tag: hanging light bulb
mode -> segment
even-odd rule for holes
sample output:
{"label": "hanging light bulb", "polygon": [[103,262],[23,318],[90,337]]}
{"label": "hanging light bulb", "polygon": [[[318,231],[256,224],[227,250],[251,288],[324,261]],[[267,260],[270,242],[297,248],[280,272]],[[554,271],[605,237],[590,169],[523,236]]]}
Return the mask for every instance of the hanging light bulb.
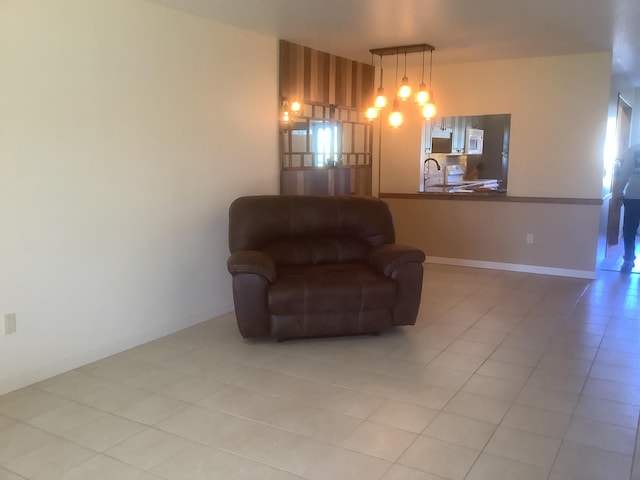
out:
{"label": "hanging light bulb", "polygon": [[427,119],[433,118],[436,114],[436,108],[434,100],[434,96],[431,89],[432,71],[432,62],[433,50],[431,50],[430,55],[429,81],[428,100],[424,105],[422,109],[422,116]]}
{"label": "hanging light bulb", "polygon": [[374,106],[379,110],[385,108],[387,104],[387,99],[384,93],[383,82],[383,73],[382,60],[382,56],[380,56],[380,83],[377,96],[374,102]]}
{"label": "hanging light bulb", "polygon": [[429,101],[429,93],[424,82],[424,76],[425,54],[425,50],[423,47],[422,54],[422,69],[421,82],[419,88],[415,95],[415,100],[418,105],[423,106]]}
{"label": "hanging light bulb", "polygon": [[408,99],[411,95],[412,90],[409,84],[407,75],[406,74],[406,51],[404,57],[404,76],[403,76],[400,88],[399,88],[397,96],[398,96],[400,100],[404,101]]}
{"label": "hanging light bulb", "polygon": [[365,113],[365,117],[369,120],[373,120],[379,117],[379,110],[375,107],[368,107]]}
{"label": "hanging light bulb", "polygon": [[436,107],[432,100],[429,100],[422,108],[422,116],[426,119],[430,119],[436,116]]}
{"label": "hanging light bulb", "polygon": [[282,101],[282,108],[281,121],[287,124],[290,120],[289,108],[289,104],[285,97]]}
{"label": "hanging light bulb", "polygon": [[301,109],[301,103],[298,101],[292,101],[291,106],[291,112],[295,113],[299,113]]}
{"label": "hanging light bulb", "polygon": [[391,127],[396,128],[400,127],[403,123],[403,115],[400,110],[398,98],[394,99],[392,111],[389,117],[389,123]]}

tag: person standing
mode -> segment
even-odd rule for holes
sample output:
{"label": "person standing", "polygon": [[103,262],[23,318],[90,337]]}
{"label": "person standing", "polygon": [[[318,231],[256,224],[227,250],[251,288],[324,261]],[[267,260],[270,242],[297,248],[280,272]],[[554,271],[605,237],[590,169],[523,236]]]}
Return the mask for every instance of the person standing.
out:
{"label": "person standing", "polygon": [[613,200],[623,203],[624,207],[623,226],[624,260],[620,270],[623,273],[630,273],[634,267],[635,255],[635,241],[638,228],[640,221],[640,144],[637,144],[627,150],[622,159],[619,180],[613,188]]}

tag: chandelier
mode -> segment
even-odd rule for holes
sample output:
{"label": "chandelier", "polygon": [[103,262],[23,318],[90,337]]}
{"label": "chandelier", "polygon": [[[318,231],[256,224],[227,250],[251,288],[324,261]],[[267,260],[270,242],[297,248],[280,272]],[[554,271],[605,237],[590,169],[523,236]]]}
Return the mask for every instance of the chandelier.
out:
{"label": "chandelier", "polygon": [[[416,92],[413,96],[414,100],[421,112],[422,117],[426,119],[434,118],[436,111],[433,93],[431,89],[432,65],[434,47],[427,44],[416,44],[412,45],[371,49],[372,61],[374,55],[378,55],[380,62],[380,83],[372,106],[368,108],[365,114],[368,119],[372,120],[379,117],[384,109],[389,105],[389,101],[385,94],[383,83],[383,57],[392,55],[396,57],[395,94],[391,106],[391,110],[388,117],[390,125],[394,128],[400,127],[403,123],[404,119],[401,108],[402,104],[407,102],[412,97],[412,90],[406,72],[407,53],[422,53],[422,71],[421,82]],[[429,64],[429,86],[428,89],[424,81],[425,67],[425,54],[428,50],[430,55]],[[404,73],[399,87],[398,83],[399,58],[402,54],[404,58]]]}

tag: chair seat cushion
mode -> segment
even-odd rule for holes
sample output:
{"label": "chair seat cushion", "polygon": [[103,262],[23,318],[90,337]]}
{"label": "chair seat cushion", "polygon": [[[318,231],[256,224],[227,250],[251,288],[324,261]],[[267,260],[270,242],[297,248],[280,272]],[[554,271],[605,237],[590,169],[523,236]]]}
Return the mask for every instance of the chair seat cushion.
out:
{"label": "chair seat cushion", "polygon": [[273,314],[306,314],[345,312],[354,312],[393,309],[396,297],[396,282],[378,272],[369,265],[362,263],[349,263],[345,264],[314,265],[283,267],[278,269],[276,282],[269,287],[268,300],[269,311]]}

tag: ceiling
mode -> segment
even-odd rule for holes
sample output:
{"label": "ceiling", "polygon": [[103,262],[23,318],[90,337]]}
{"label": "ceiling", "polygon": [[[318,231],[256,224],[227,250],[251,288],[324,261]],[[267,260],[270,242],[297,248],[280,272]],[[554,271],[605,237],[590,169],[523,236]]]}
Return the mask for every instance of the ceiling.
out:
{"label": "ceiling", "polygon": [[369,49],[426,42],[434,46],[433,63],[452,63],[524,57],[561,55],[606,51],[613,52],[613,75],[627,74],[634,87],[640,87],[640,0],[538,0],[526,1],[504,0],[151,0],[157,3],[337,55],[364,62],[371,62]]}

